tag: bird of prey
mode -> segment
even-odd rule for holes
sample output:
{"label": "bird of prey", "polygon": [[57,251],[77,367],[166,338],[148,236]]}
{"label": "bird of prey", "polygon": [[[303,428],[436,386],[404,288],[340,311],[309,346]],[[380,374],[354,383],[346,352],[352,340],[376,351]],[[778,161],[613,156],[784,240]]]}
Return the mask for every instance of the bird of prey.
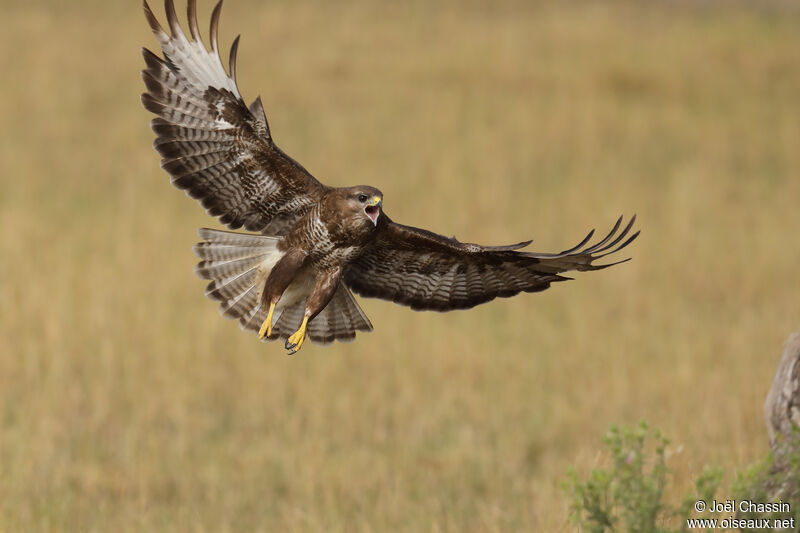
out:
{"label": "bird of prey", "polygon": [[195,0],[188,0],[188,35],[181,29],[172,0],[164,1],[169,32],[157,20],[145,0],[144,14],[161,48],[163,58],[144,48],[145,69],[141,72],[147,91],[141,95],[144,107],[156,115],[150,124],[157,137],[153,146],[162,157],[161,166],[171,175],[171,183],[198,201],[208,212],[231,230],[242,228],[254,233],[199,229],[200,241],[193,250],[201,260],[195,270],[201,278],[209,280],[205,295],[220,302],[221,313],[267,340],[282,339],[290,355],[300,349],[307,338],[319,344],[355,339],[356,331],[371,331],[373,326],[352,295],[381,298],[419,310],[445,311],[470,308],[495,298],[545,290],[554,282],[568,280],[561,273],[602,269],[620,262],[596,265],[592,262],[625,247],[639,235],[631,232],[635,217],[623,226],[621,217],[604,239],[589,245],[593,231],[575,247],[554,254],[519,251],[532,241],[503,246],[485,246],[463,242],[422,229],[396,223],[383,211],[383,195],[377,188],[364,185],[339,188],[324,185],[274,143],[259,96],[247,107],[236,84],[236,59],[239,37],[233,41],[226,73],[219,51],[217,35],[222,1],[213,9],[210,25],[210,50],[203,44],[198,27]]}

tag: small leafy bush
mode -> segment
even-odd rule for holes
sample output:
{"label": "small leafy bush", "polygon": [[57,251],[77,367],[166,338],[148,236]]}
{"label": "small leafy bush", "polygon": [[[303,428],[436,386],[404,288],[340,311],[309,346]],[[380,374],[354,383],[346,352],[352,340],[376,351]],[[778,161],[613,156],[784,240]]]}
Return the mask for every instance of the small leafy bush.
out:
{"label": "small leafy bush", "polygon": [[[672,506],[664,501],[664,492],[667,482],[666,450],[669,440],[661,435],[658,430],[650,431],[646,423],[642,422],[636,427],[612,427],[604,439],[604,444],[611,457],[611,467],[593,470],[586,482],[581,482],[573,469],[569,473],[564,487],[571,498],[571,519],[585,531],[592,533],[614,532],[661,533],[686,530],[686,519],[692,515],[694,503],[700,499],[711,501],[720,483],[722,475],[720,470],[707,468],[695,483],[694,493],[687,495],[679,505]],[[646,444],[649,432],[653,441],[652,452]],[[677,528],[669,529],[669,523],[677,524]]]}

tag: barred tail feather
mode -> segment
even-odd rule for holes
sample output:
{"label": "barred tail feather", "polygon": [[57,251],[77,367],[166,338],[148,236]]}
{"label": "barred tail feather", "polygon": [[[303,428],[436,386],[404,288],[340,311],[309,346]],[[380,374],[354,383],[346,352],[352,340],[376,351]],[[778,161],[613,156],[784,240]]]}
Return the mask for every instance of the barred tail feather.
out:
{"label": "barred tail feather", "polygon": [[[328,305],[315,317],[308,324],[307,335],[313,343],[323,345],[329,344],[334,341],[347,342],[354,340],[358,331],[370,332],[374,327],[356,301],[349,289],[345,285],[340,285]],[[305,300],[301,300],[278,310],[281,314],[274,320],[273,333],[275,338],[287,339],[297,330],[302,320],[305,308]],[[256,331],[262,322],[257,322]]]}
{"label": "barred tail feather", "polygon": [[242,321],[252,319],[260,307],[260,295],[269,272],[283,254],[277,247],[278,238],[259,235],[244,234],[203,228],[198,231],[199,236],[205,240],[195,245],[193,251],[202,260],[195,268],[196,274],[203,279],[211,280],[205,291],[207,296],[220,302],[220,312],[224,316]]}
{"label": "barred tail feather", "polygon": [[255,234],[251,234],[206,228],[200,228],[198,231],[198,237],[210,242],[204,243],[199,243],[197,247],[217,245],[221,245],[249,247],[259,247],[266,246],[270,243],[277,245],[277,238],[273,237]]}

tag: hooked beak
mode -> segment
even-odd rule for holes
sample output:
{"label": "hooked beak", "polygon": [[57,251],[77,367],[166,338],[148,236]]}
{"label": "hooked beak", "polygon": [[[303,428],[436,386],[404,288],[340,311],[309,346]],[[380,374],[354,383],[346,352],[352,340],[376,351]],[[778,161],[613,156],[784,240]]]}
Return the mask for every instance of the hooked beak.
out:
{"label": "hooked beak", "polygon": [[381,198],[377,196],[374,196],[364,210],[366,215],[368,216],[375,226],[377,226],[378,217],[380,213],[381,202]]}

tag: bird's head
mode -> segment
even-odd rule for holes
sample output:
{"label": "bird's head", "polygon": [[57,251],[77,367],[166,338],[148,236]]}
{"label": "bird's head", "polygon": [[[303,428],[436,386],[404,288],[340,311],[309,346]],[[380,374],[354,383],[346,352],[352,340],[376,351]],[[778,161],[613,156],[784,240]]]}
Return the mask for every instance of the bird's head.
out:
{"label": "bird's head", "polygon": [[378,189],[368,186],[358,186],[351,188],[348,200],[357,212],[367,218],[371,223],[373,227],[377,226],[379,218],[381,214],[382,200],[383,195]]}

